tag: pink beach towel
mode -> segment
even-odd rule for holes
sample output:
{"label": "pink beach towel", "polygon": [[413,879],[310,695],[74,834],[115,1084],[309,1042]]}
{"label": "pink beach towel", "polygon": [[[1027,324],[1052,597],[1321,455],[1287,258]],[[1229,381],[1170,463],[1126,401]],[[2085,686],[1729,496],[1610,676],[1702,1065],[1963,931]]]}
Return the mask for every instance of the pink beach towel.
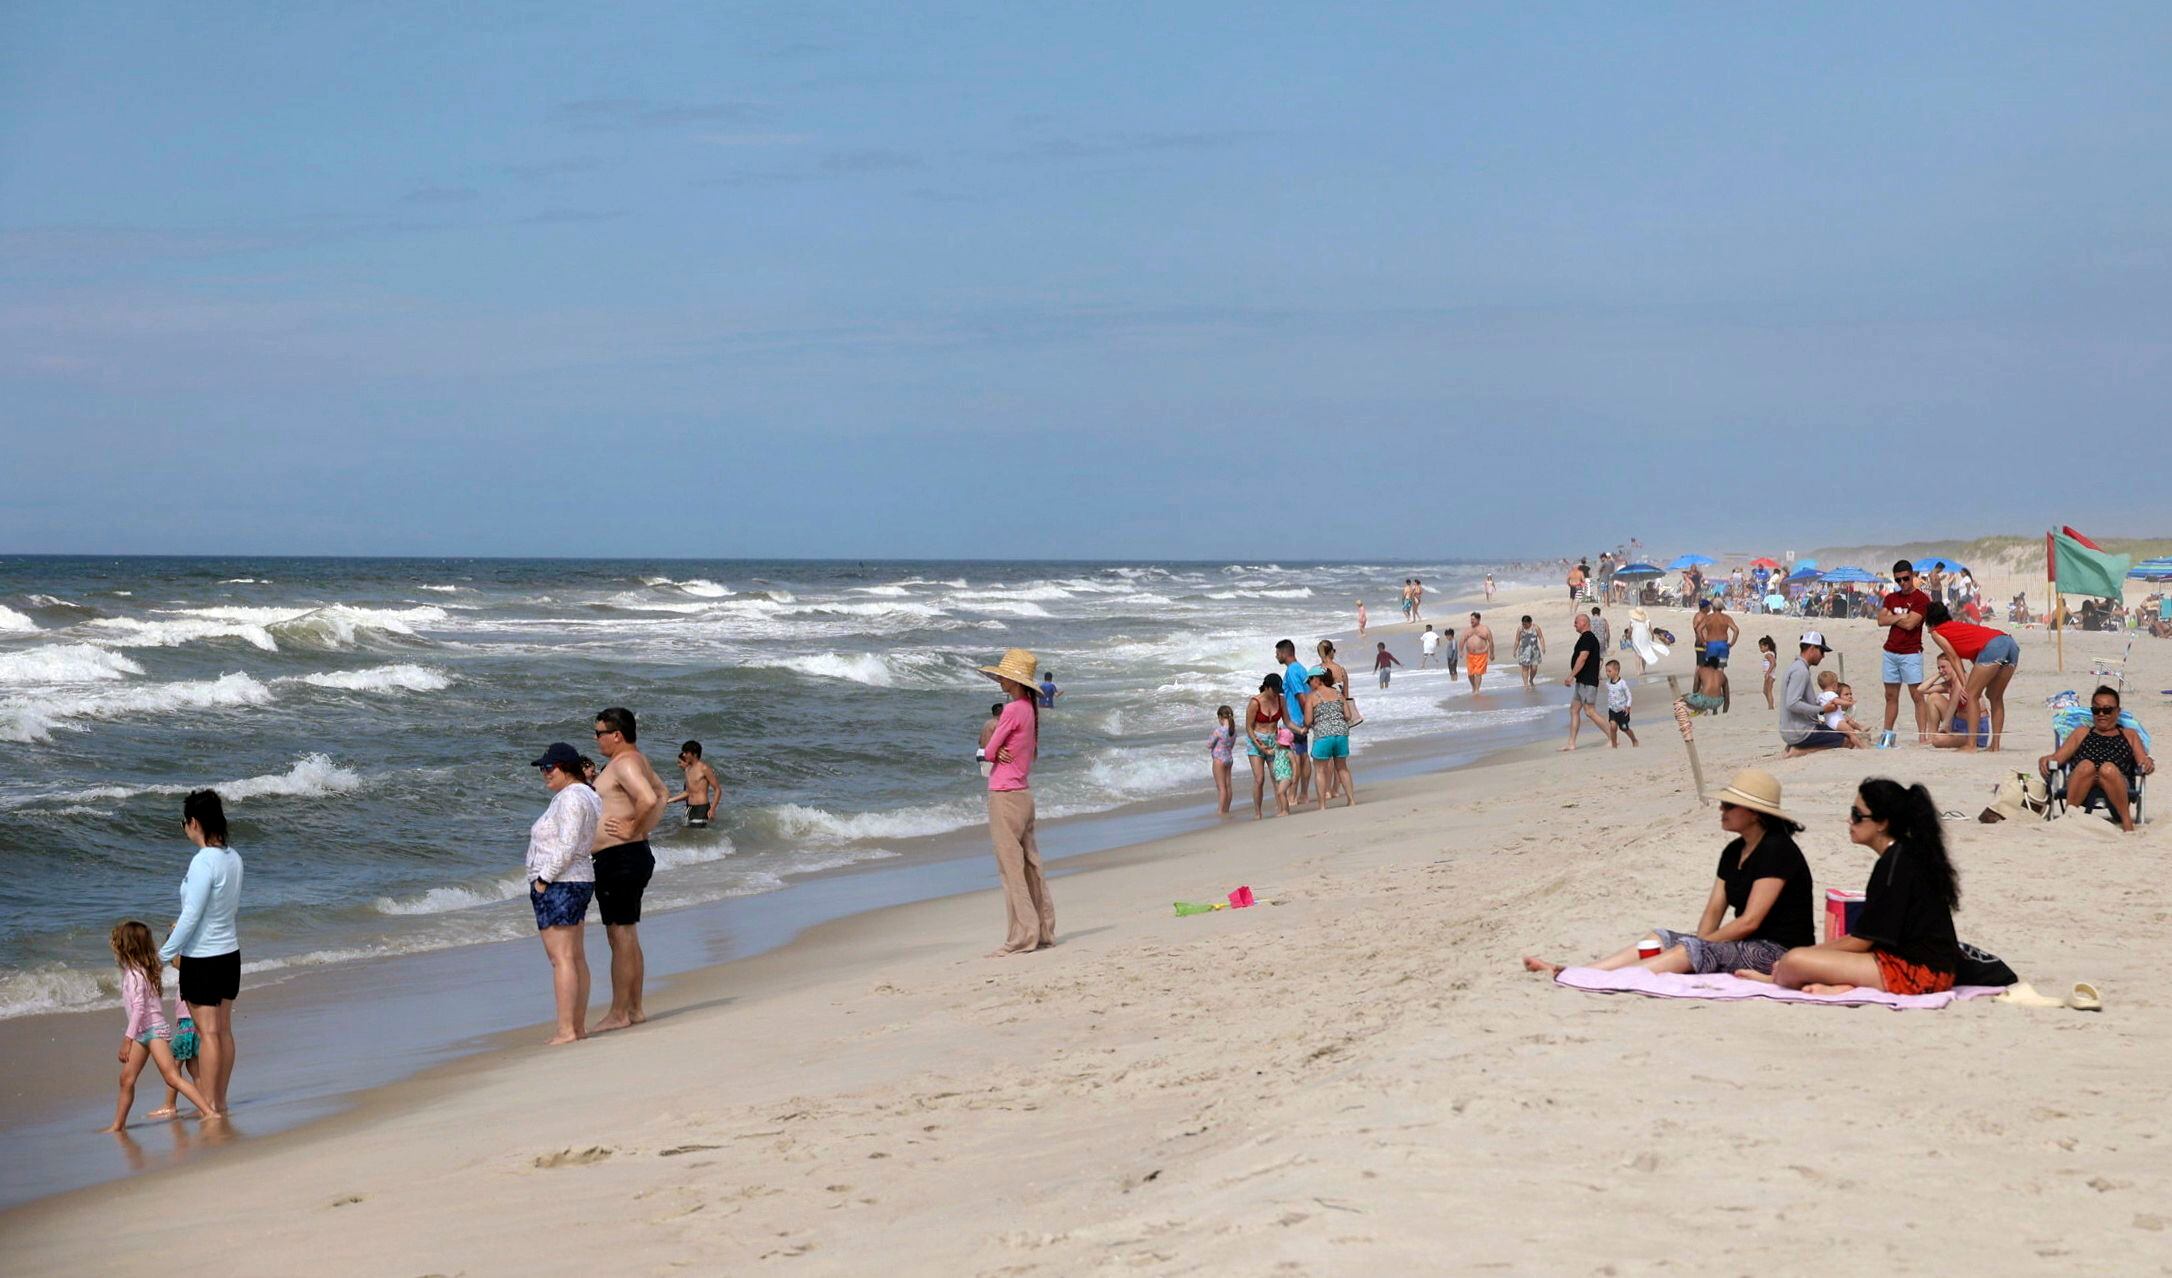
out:
{"label": "pink beach towel", "polygon": [[1661,974],[1635,966],[1612,971],[1589,968],[1566,968],[1556,976],[1557,983],[1574,989],[1598,993],[1632,993],[1661,998],[1732,1000],[1761,998],[1779,1001],[1835,1005],[1879,1005],[1898,1010],[1942,1008],[1957,1000],[1991,996],[2003,991],[1998,986],[1959,986],[1947,992],[1919,995],[1900,995],[1859,987],[1845,994],[1816,995],[1723,974]]}

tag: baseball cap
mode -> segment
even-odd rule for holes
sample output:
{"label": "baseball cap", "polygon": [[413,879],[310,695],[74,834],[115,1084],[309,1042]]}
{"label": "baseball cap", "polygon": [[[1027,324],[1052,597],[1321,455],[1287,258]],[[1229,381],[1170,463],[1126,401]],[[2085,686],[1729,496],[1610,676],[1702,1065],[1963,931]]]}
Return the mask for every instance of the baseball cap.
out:
{"label": "baseball cap", "polygon": [[541,757],[533,761],[532,766],[539,768],[554,767],[577,774],[579,770],[580,755],[569,743],[555,742],[549,746]]}
{"label": "baseball cap", "polygon": [[1831,648],[1820,631],[1812,630],[1803,633],[1799,641],[1799,646],[1817,646],[1823,651],[1831,651]]}

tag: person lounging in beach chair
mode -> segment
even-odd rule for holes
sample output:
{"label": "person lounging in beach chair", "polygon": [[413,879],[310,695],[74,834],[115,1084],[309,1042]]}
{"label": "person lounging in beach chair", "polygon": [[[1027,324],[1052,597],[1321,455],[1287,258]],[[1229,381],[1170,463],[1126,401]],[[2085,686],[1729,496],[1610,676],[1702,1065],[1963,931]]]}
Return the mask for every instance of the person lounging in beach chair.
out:
{"label": "person lounging in beach chair", "polygon": [[2143,798],[2146,777],[2154,771],[2147,731],[2122,708],[2119,690],[2103,684],[2092,693],[2087,711],[2072,706],[2054,711],[2055,750],[2039,759],[2039,769],[2045,776],[2052,798],[2049,815],[2060,815],[2069,804],[2086,813],[2100,807],[2127,832],[2133,832],[2144,819]]}

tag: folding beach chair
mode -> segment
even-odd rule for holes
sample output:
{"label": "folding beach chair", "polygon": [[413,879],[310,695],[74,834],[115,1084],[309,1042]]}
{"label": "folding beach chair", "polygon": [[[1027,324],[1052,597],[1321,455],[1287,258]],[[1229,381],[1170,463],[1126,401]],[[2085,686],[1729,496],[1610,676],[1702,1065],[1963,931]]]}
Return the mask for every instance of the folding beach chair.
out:
{"label": "folding beach chair", "polygon": [[[2066,798],[2071,765],[2053,762],[2047,777],[2050,802],[2045,814],[2047,820],[2063,815],[2068,807]],[[2055,752],[2073,730],[2088,730],[2087,710],[2054,711],[2053,724]],[[2135,771],[2126,774],[2129,790],[2129,806],[2132,819],[2138,825],[2146,823],[2144,795],[2147,778]],[[2082,812],[2100,812],[2105,818],[2116,822],[2118,818],[2102,788],[2094,786],[2081,805]],[[2147,733],[2129,712],[2121,711],[2121,726],[2135,729],[2143,738],[2145,750],[2153,751]],[[2079,723],[2073,717],[2078,712],[2082,717]]]}
{"label": "folding beach chair", "polygon": [[2088,673],[2100,680],[2109,681],[2124,694],[2125,678],[2133,647],[2133,636],[2131,630],[2121,656],[2116,663],[2107,660],[2101,661],[2091,667]]}

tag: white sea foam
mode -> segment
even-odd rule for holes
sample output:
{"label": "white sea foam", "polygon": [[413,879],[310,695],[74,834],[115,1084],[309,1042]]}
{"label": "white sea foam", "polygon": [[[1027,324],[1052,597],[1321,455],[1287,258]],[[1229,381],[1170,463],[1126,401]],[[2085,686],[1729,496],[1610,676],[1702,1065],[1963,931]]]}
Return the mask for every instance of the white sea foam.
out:
{"label": "white sea foam", "polygon": [[[366,783],[356,771],[339,765],[322,753],[312,753],[299,758],[285,773],[266,774],[212,785],[228,803],[268,797],[319,797],[354,791]],[[54,804],[108,803],[151,795],[184,795],[201,786],[197,785],[147,785],[143,786],[102,786],[16,800],[4,805],[10,807],[36,807],[43,810]],[[64,807],[51,810],[59,814],[83,809]],[[98,815],[105,815],[103,810],[89,809]]]}
{"label": "white sea foam", "polygon": [[293,682],[329,689],[364,692],[393,692],[397,691],[430,692],[439,691],[451,685],[453,678],[441,671],[416,664],[402,663],[351,671],[317,673],[283,679],[274,682]]}
{"label": "white sea foam", "polygon": [[457,593],[466,588],[457,585],[443,584],[422,584],[417,589],[438,593]]}
{"label": "white sea foam", "polygon": [[93,974],[53,963],[26,969],[0,969],[0,1018],[91,1007],[118,1003],[117,975],[108,983]]}
{"label": "white sea foam", "polygon": [[222,639],[240,639],[264,651],[277,651],[277,643],[264,627],[252,624],[238,624],[198,619],[162,621],[147,621],[135,618],[101,618],[85,623],[88,628],[97,632],[93,637],[97,642],[120,647],[171,647],[201,640]]}
{"label": "white sea foam", "polygon": [[515,877],[497,881],[481,888],[454,886],[434,887],[418,894],[399,898],[378,897],[371,907],[378,913],[395,916],[436,914],[469,909],[511,900],[526,893],[526,884],[522,878]]}
{"label": "white sea foam", "polygon": [[243,672],[209,680],[139,685],[114,691],[37,694],[0,699],[0,740],[28,743],[47,741],[55,729],[81,719],[109,719],[269,704],[274,698],[269,688]]}
{"label": "white sea foam", "polygon": [[63,598],[47,594],[30,594],[25,597],[25,601],[35,607],[47,608],[54,607],[81,608],[85,606]]}
{"label": "white sea foam", "polygon": [[368,633],[414,637],[414,625],[446,621],[449,614],[431,604],[401,609],[367,609],[335,604],[319,608],[218,606],[160,610],[174,619],[150,621],[132,618],[103,618],[86,623],[99,641],[117,646],[174,646],[200,640],[238,638],[266,651],[278,651],[281,639],[298,647],[353,647]]}
{"label": "white sea foam", "polygon": [[907,587],[900,585],[880,585],[871,587],[855,587],[850,589],[850,593],[858,593],[886,597],[902,597],[907,596],[911,593]]}
{"label": "white sea foam", "polygon": [[664,577],[642,578],[642,584],[652,587],[672,587],[691,595],[708,598],[721,598],[732,593],[728,587],[708,579],[696,578],[680,581]]}
{"label": "white sea foam", "polygon": [[1030,600],[1045,601],[1072,598],[1072,592],[1059,585],[1045,584],[1009,588],[995,587],[976,590],[970,589],[953,592],[951,598],[961,600]]}
{"label": "white sea foam", "polygon": [[43,686],[120,680],[128,676],[144,674],[143,667],[124,656],[89,644],[71,644],[36,648],[0,655],[0,687]]}
{"label": "white sea foam", "polygon": [[969,600],[961,596],[953,596],[960,601],[958,605],[968,611],[1000,615],[1033,618],[1047,618],[1052,615],[1040,604],[1021,599],[987,599]]}
{"label": "white sea foam", "polygon": [[904,652],[843,654],[827,652],[818,655],[791,657],[754,663],[757,668],[787,669],[817,679],[842,679],[875,687],[900,687],[935,688],[956,686],[956,669],[937,654]]}
{"label": "white sea foam", "polygon": [[0,632],[26,633],[35,631],[39,629],[33,619],[4,605],[0,605]]}
{"label": "white sea foam", "polygon": [[921,837],[969,827],[985,819],[984,804],[961,800],[948,803],[880,812],[837,814],[821,808],[798,804],[784,804],[761,810],[787,839],[821,843]]}
{"label": "white sea foam", "polygon": [[1308,587],[1289,588],[1243,589],[1221,592],[1208,592],[1206,597],[1218,600],[1227,600],[1239,598],[1266,599],[1305,599],[1314,597],[1314,592]]}
{"label": "white sea foam", "polygon": [[231,579],[224,579],[218,584],[272,584],[269,579],[261,579],[250,577],[242,577]]}

